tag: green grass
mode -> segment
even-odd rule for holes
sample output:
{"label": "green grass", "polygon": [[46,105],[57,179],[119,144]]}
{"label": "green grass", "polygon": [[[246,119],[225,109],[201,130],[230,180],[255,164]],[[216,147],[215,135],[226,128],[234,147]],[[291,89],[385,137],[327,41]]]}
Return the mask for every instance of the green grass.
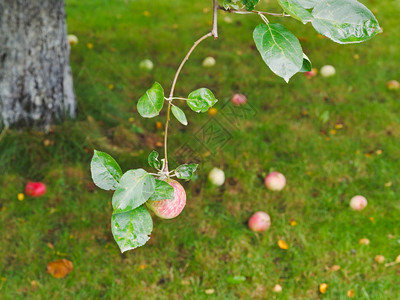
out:
{"label": "green grass", "polygon": [[[303,48],[317,68],[329,63],[336,67],[337,75],[329,80],[319,77],[309,80],[301,74],[295,76],[288,85],[270,72],[262,62],[253,44],[252,29],[262,21],[256,16],[229,15],[233,20],[232,25],[223,21],[224,15],[220,15],[220,38],[216,41],[209,39],[196,50],[182,72],[176,91],[176,96],[184,96],[198,87],[209,87],[220,100],[217,106],[219,113],[213,118],[228,128],[233,138],[222,148],[210,153],[203,152],[197,180],[184,184],[188,195],[188,205],[178,218],[168,221],[154,218],[154,230],[148,245],[121,255],[110,231],[111,194],[91,186],[89,166],[93,148],[104,151],[114,156],[125,170],[146,166],[147,155],[164,136],[155,126],[156,121],[165,122],[165,110],[159,119],[142,119],[136,112],[136,101],[154,81],[159,81],[168,92],[176,68],[193,41],[210,29],[211,12],[202,12],[210,3],[186,1],[139,1],[67,0],[69,32],[77,35],[81,41],[71,52],[75,87],[79,108],[78,119],[54,126],[52,133],[44,134],[31,131],[7,132],[0,142],[0,299],[338,299],[347,299],[346,292],[353,288],[357,299],[400,299],[400,265],[386,268],[373,262],[378,253],[393,261],[400,252],[400,203],[399,199],[400,147],[400,93],[386,91],[385,84],[390,78],[399,80],[400,42],[398,23],[399,5],[392,1],[368,1],[368,6],[375,11],[385,32],[367,43],[342,46],[318,37],[313,29],[294,20],[280,20],[302,40]],[[173,120],[169,141],[170,156],[180,160],[174,152],[192,138],[211,117],[194,113],[185,108],[190,124],[184,128]],[[254,116],[238,121],[240,129],[227,125],[221,108],[234,92],[245,93],[256,112]],[[249,215],[258,210],[269,212],[273,224],[266,234],[251,233],[246,226]],[[48,262],[65,257],[74,263],[74,271],[63,279],[55,279],[45,272]],[[44,197],[16,200],[27,180],[42,180],[48,185],[48,192]],[[272,169],[286,174],[288,185],[281,193],[271,193],[263,185],[263,177]],[[205,179],[209,170],[215,166],[223,168],[228,178],[222,188],[211,187]],[[360,193],[369,199],[369,206],[362,212],[352,212],[348,205],[350,197]],[[144,74],[138,67],[139,61],[150,57],[156,66],[153,71]],[[202,60],[209,55],[216,57],[217,67],[206,69],[201,67]],[[227,283],[227,278],[236,275],[246,276],[246,281],[235,285]],[[284,239],[290,246],[287,251],[277,248],[278,239]],[[318,285],[325,282],[329,285],[326,295],[318,294]],[[270,291],[278,282],[284,291],[278,296]],[[364,236],[372,242],[367,246],[357,243]],[[335,264],[342,266],[340,271],[333,272],[327,269]],[[331,133],[337,123],[343,124],[343,128]],[[215,289],[214,295],[206,295],[206,289]],[[47,139],[53,144],[46,148],[42,142]],[[289,226],[291,220],[296,220],[297,226]],[[269,10],[280,11],[273,4]]]}

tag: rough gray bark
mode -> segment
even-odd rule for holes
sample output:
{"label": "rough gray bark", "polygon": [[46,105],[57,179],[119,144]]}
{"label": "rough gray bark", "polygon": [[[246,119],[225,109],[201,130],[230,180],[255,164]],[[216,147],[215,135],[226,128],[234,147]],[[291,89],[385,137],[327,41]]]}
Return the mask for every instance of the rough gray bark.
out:
{"label": "rough gray bark", "polygon": [[54,121],[68,116],[75,117],[76,105],[69,62],[69,45],[67,39],[66,17],[64,0],[0,0],[0,122],[7,127],[36,127],[47,130]]}

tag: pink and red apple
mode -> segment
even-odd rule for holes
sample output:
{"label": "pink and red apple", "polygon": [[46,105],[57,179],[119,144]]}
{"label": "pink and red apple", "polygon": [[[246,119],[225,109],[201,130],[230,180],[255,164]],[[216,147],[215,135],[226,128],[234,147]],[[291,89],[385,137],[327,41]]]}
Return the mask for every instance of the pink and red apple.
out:
{"label": "pink and red apple", "polygon": [[245,95],[241,94],[234,94],[231,99],[231,103],[236,106],[242,105],[246,103],[247,101],[247,99]]}
{"label": "pink and red apple", "polygon": [[25,188],[25,194],[32,197],[39,197],[45,194],[46,192],[46,186],[44,183],[40,182],[28,182]]}
{"label": "pink and red apple", "polygon": [[263,232],[269,229],[271,222],[270,216],[267,213],[259,211],[252,215],[248,222],[248,226],[252,231],[257,232]]}
{"label": "pink and red apple", "polygon": [[177,217],[181,213],[184,208],[186,204],[186,194],[184,189],[180,183],[172,179],[166,179],[165,181],[174,188],[174,200],[167,199],[154,201],[150,200],[146,202],[147,207],[155,213],[159,217],[163,219],[171,219]]}
{"label": "pink and red apple", "polygon": [[319,71],[315,68],[312,68],[312,70],[308,72],[305,72],[304,74],[307,78],[311,78],[316,76],[318,72]]}
{"label": "pink and red apple", "polygon": [[350,203],[350,207],[354,210],[360,211],[364,209],[367,205],[367,200],[364,196],[358,195],[351,198]]}
{"label": "pink and red apple", "polygon": [[272,191],[279,191],[283,189],[285,187],[286,183],[286,179],[284,175],[278,172],[271,172],[271,173],[267,175],[264,181],[265,184],[268,189]]}

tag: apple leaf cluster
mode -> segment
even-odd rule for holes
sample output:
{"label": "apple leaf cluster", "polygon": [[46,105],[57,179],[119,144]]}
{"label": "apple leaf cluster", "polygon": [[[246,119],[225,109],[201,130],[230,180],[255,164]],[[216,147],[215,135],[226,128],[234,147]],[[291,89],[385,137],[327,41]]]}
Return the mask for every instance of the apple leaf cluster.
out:
{"label": "apple leaf cluster", "polygon": [[[164,181],[163,173],[152,174],[142,169],[129,170],[123,174],[119,165],[109,154],[95,150],[91,163],[91,167],[92,179],[97,186],[102,189],[115,191],[112,198],[112,203],[113,211],[111,221],[111,231],[122,253],[123,252],[142,246],[149,240],[153,228],[153,224],[151,216],[144,204],[149,201],[158,201],[166,199],[174,200],[174,191],[173,187]],[[197,164],[184,164],[169,173],[168,176],[175,176],[180,179],[186,180],[190,180],[193,176],[197,168]],[[159,154],[155,151],[152,151],[148,158],[148,164],[159,172],[161,165],[158,159]]]}

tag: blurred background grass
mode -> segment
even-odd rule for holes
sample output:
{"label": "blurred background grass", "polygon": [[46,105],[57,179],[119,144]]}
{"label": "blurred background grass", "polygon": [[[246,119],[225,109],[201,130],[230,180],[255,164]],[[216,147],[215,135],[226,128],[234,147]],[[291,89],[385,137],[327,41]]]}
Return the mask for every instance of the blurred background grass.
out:
{"label": "blurred background grass", "polygon": [[[347,290],[353,289],[357,299],[396,299],[400,297],[399,266],[385,267],[374,262],[375,255],[382,254],[390,261],[400,254],[399,201],[400,112],[399,93],[387,91],[385,85],[388,80],[400,79],[399,64],[400,35],[398,28],[399,3],[395,1],[363,1],[377,16],[385,32],[369,42],[343,46],[319,37],[313,28],[292,20],[270,18],[271,22],[281,22],[299,37],[304,49],[317,69],[328,63],[336,66],[337,76],[327,79],[320,76],[309,80],[302,74],[296,75],[288,85],[269,71],[262,61],[252,41],[252,30],[262,21],[256,16],[241,16],[220,13],[218,41],[209,39],[196,50],[182,72],[176,91],[176,96],[184,96],[198,87],[209,87],[219,99],[216,116],[195,114],[182,105],[189,119],[189,126],[183,127],[173,120],[169,141],[171,156],[211,119],[222,120],[221,108],[235,92],[244,93],[256,112],[255,116],[239,121],[240,128],[229,130],[233,138],[221,149],[212,153],[204,153],[197,180],[185,185],[189,203],[180,217],[169,221],[154,218],[154,230],[149,243],[143,247],[121,255],[110,231],[111,194],[97,189],[91,184],[89,166],[93,148],[104,151],[114,156],[124,170],[146,166],[147,154],[162,143],[162,132],[156,129],[156,121],[165,122],[165,111],[156,119],[142,119],[136,112],[136,101],[154,81],[159,81],[167,92],[177,67],[194,40],[208,31],[211,25],[210,3],[186,1],[143,1],[67,0],[68,29],[81,40],[71,51],[74,82],[79,108],[78,118],[53,127],[50,133],[7,131],[0,143],[0,257],[0,299],[62,299],[252,299],[346,299]],[[273,224],[266,234],[254,234],[247,229],[246,223],[250,215],[259,210],[269,212]],[[60,257],[73,261],[74,271],[64,279],[55,279],[45,272],[47,263]],[[268,192],[263,185],[263,177],[272,169],[285,173],[288,186],[280,193]],[[28,179],[47,183],[48,192],[43,198],[16,200]],[[224,169],[228,180],[222,188],[213,187],[204,180],[208,172],[214,166]],[[362,212],[349,211],[349,199],[357,193],[366,196],[370,205]],[[147,57],[154,62],[154,70],[146,73],[138,68],[139,62]],[[263,1],[259,10],[281,12],[274,1]],[[201,61],[208,56],[216,57],[217,65],[208,69],[201,67]],[[277,248],[278,239],[283,239],[290,245],[287,251]],[[229,278],[240,275],[247,279],[243,282],[231,285]],[[318,285],[325,282],[329,285],[326,295],[319,295]],[[276,283],[282,284],[283,292],[277,296],[271,290]],[[368,246],[359,244],[361,237],[372,241]],[[338,264],[342,269],[334,272],[328,268]],[[215,289],[211,296],[204,292],[208,289]],[[292,219],[298,225],[289,226]]]}

